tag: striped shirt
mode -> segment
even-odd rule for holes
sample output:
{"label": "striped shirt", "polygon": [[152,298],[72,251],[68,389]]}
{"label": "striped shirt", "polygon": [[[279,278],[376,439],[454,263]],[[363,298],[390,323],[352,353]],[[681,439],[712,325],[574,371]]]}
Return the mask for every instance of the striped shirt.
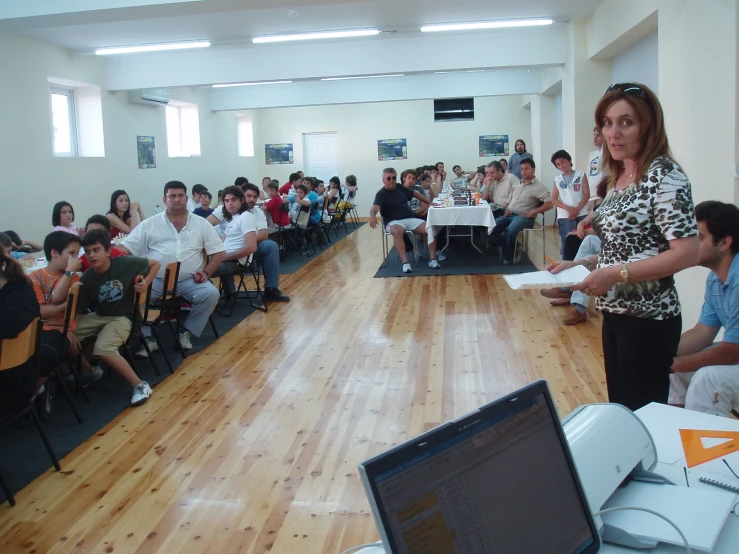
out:
{"label": "striped shirt", "polygon": [[739,256],[735,256],[728,273],[726,283],[722,283],[715,273],[711,272],[707,278],[703,308],[698,323],[715,328],[724,327],[724,333],[723,342],[739,343]]}

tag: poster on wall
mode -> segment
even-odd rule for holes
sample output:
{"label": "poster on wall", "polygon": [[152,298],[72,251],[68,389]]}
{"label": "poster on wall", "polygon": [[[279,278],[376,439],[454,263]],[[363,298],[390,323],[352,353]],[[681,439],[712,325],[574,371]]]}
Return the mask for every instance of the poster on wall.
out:
{"label": "poster on wall", "polygon": [[137,147],[138,169],[147,169],[156,168],[156,159],[155,140],[154,136],[137,136]]}
{"label": "poster on wall", "polygon": [[283,143],[281,144],[265,144],[265,164],[270,165],[294,164],[294,160],[293,143]]}
{"label": "poster on wall", "polygon": [[386,161],[407,159],[407,142],[405,138],[401,139],[390,139],[378,140],[378,161]]}
{"label": "poster on wall", "polygon": [[486,157],[509,156],[509,140],[508,135],[483,135],[479,137],[479,157]]}

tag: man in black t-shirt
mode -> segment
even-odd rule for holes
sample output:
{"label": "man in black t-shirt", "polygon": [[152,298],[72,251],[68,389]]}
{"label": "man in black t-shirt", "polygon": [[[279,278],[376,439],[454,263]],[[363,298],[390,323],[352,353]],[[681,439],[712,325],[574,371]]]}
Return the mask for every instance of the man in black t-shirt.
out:
{"label": "man in black t-shirt", "polygon": [[[385,231],[393,236],[395,250],[403,263],[403,273],[410,273],[412,269],[408,261],[405,244],[403,239],[407,230],[423,237],[427,236],[426,225],[422,219],[417,218],[407,202],[414,198],[428,205],[429,200],[426,196],[417,191],[397,185],[397,172],[392,168],[388,168],[383,171],[383,188],[377,192],[370,214],[370,225],[373,229],[377,227],[377,213],[380,212],[385,226]],[[430,258],[429,267],[438,269],[440,266],[436,258],[436,245],[434,241],[428,244]]]}
{"label": "man in black t-shirt", "polygon": [[[152,391],[147,382],[141,380],[118,350],[128,338],[131,331],[135,292],[145,293],[159,271],[160,264],[157,260],[128,256],[110,258],[110,235],[104,231],[94,230],[87,233],[82,240],[86,256],[92,267],[82,276],[78,307],[83,315],[78,318],[75,334],[80,342],[91,337],[96,337],[93,355],[105,363],[128,381],[134,389],[130,405],[139,405],[147,400]],[[88,309],[95,310],[91,313],[86,313]]]}

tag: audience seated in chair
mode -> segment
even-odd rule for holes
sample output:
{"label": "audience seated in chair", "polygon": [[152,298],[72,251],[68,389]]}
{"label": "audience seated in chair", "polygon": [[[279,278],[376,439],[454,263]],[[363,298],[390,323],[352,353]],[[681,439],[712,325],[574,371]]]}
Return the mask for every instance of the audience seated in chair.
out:
{"label": "audience seated in chair", "polygon": [[6,247],[10,248],[9,256],[17,260],[24,259],[34,259],[34,256],[29,255],[43,250],[43,247],[37,243],[22,239],[15,231],[8,230],[3,233],[10,239],[10,244],[5,244]]}
{"label": "audience seated in chair", "polygon": [[261,210],[269,213],[275,226],[280,227],[290,227],[290,218],[288,212],[283,211],[282,206],[284,202],[282,197],[279,196],[279,188],[277,182],[270,182],[267,186],[267,201],[261,206]]}
{"label": "audience seated in chair", "polygon": [[[412,269],[408,260],[404,237],[407,230],[423,237],[427,236],[425,221],[416,217],[408,203],[414,197],[424,203],[428,204],[429,200],[425,195],[417,191],[401,186],[397,186],[397,171],[392,168],[388,168],[383,171],[383,187],[376,194],[373,205],[370,211],[370,226],[374,229],[378,226],[377,215],[379,211],[383,219],[384,231],[392,235],[395,249],[403,264],[403,273],[410,273]],[[428,244],[430,260],[428,264],[430,268],[440,268],[436,255],[436,245],[435,241]]]}
{"label": "audience seated in chair", "polygon": [[298,173],[293,173],[289,176],[289,180],[279,188],[279,195],[286,195],[291,193],[291,191],[295,191],[302,181],[302,176]]}
{"label": "audience seated in chair", "polygon": [[[130,404],[134,407],[145,402],[153,391],[148,383],[140,379],[118,349],[126,342],[131,331],[134,306],[135,292],[145,294],[150,284],[155,278],[161,265],[157,260],[128,256],[110,259],[110,236],[96,229],[82,238],[82,245],[92,266],[80,279],[79,311],[83,314],[77,320],[76,338],[81,342],[95,336],[93,355],[123,377],[134,388]],[[88,309],[94,311],[87,314]]]}
{"label": "audience seated in chair", "polygon": [[497,218],[505,215],[505,206],[511,203],[512,196],[515,189],[519,187],[519,180],[515,175],[505,172],[501,163],[497,161],[493,161],[485,167],[487,185],[482,193],[482,199],[490,203],[493,211],[493,217]]}
{"label": "audience seated in chair", "polygon": [[200,195],[200,205],[193,210],[193,214],[201,217],[206,218],[212,214],[214,210],[210,205],[212,201],[212,197],[211,193],[207,191],[203,191]]}
{"label": "audience seated in chair", "polygon": [[[152,299],[162,297],[163,289],[164,266],[172,262],[181,261],[177,291],[192,306],[179,334],[179,341],[185,351],[192,348],[191,336],[200,336],[219,300],[219,293],[209,279],[221,264],[224,250],[223,244],[210,222],[187,211],[187,188],[181,181],[169,181],[164,188],[164,203],[167,210],[145,220],[125,239],[120,248],[123,252],[142,257],[154,257],[162,264],[162,269],[152,285]],[[156,341],[150,340],[149,346],[156,350]],[[206,265],[203,251],[210,257]]]}
{"label": "audience seated in chair", "polygon": [[[111,229],[110,222],[104,215],[97,214],[90,217],[87,221],[85,227],[85,234],[93,230],[100,230],[111,234]],[[91,265],[85,254],[80,258],[81,266],[81,271],[84,272],[90,269]],[[110,253],[110,257],[114,258],[125,255],[125,254],[122,250],[115,246],[111,246]]]}
{"label": "audience seated in chair", "polygon": [[[201,184],[195,184],[192,188],[192,197],[187,200],[187,210],[192,213],[201,203],[200,196],[203,192],[207,191],[207,187]],[[237,179],[243,179],[247,181],[245,177],[241,177]]]}
{"label": "audience seated in chair", "polygon": [[[682,334],[676,355],[671,366],[669,403],[697,411],[730,418],[731,411],[739,411],[739,255],[739,210],[736,206],[716,201],[706,201],[696,206],[695,211],[700,239],[699,264],[711,270],[706,282],[703,308],[697,323],[693,328]],[[722,342],[713,343],[722,327],[724,331]]]}
{"label": "audience seated in chair", "polygon": [[[289,201],[299,204],[300,206],[309,208],[310,212],[310,219],[313,224],[319,223],[320,219],[319,203],[321,199],[319,197],[312,189],[313,183],[312,179],[309,177],[303,178],[303,184],[298,186],[296,189],[296,193],[289,195]],[[306,193],[301,198],[298,194],[302,186]]]}
{"label": "audience seated in chair", "polygon": [[[78,257],[81,245],[79,237],[63,231],[55,231],[46,236],[44,243],[44,250],[49,265],[32,272],[29,276],[38,302],[43,323],[40,376],[49,376],[51,366],[59,363],[62,351],[69,353],[69,362],[75,365],[81,350],[81,345],[75,333],[76,321],[72,320],[66,338],[63,334],[69,289],[81,280],[77,272],[83,267]],[[104,372],[97,364],[92,368],[85,358],[81,357],[80,379],[83,385],[88,384],[101,378]],[[50,406],[39,407],[42,413],[50,411]]]}
{"label": "audience seated in chair", "polygon": [[490,237],[490,241],[496,246],[503,248],[503,260],[505,264],[513,263],[514,259],[517,235],[523,228],[533,228],[537,214],[545,212],[552,208],[551,195],[549,191],[535,176],[535,163],[533,159],[525,158],[520,165],[522,175],[521,186],[514,190],[510,203],[504,206],[504,215],[495,219],[496,224]]}
{"label": "audience seated in chair", "polygon": [[226,230],[224,244],[224,255],[220,266],[212,275],[212,277],[220,277],[224,293],[224,304],[231,305],[235,300],[235,291],[234,276],[239,270],[239,266],[245,266],[249,257],[256,251],[257,245],[256,236],[257,232],[256,221],[254,217],[249,211],[243,191],[239,187],[231,186],[223,190],[224,205],[206,219],[214,226],[226,221]]}
{"label": "audience seated in chair", "polygon": [[70,203],[62,201],[55,204],[52,213],[52,220],[53,232],[58,230],[68,232],[80,236],[83,234],[83,230],[76,227],[73,223],[74,219],[75,219],[74,210]]}
{"label": "audience seated in chair", "polygon": [[111,196],[110,207],[106,215],[111,225],[110,234],[110,239],[114,239],[120,234],[129,234],[145,217],[143,210],[138,202],[130,202],[128,194],[123,190],[115,190]]}

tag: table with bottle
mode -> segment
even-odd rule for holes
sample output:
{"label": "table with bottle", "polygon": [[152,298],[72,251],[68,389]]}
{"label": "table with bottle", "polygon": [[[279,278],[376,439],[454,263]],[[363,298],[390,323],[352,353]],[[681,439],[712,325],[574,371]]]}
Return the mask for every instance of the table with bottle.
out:
{"label": "table with bottle", "polygon": [[[431,243],[442,228],[447,226],[446,243],[438,252],[443,252],[449,245],[449,237],[469,237],[471,245],[479,252],[484,255],[483,251],[474,243],[473,227],[486,227],[488,236],[496,225],[489,204],[480,198],[480,193],[473,193],[472,191],[455,189],[445,184],[441,194],[433,200],[427,214],[427,225],[428,239]],[[467,228],[467,233],[456,229],[452,232],[452,227],[460,227]]]}

